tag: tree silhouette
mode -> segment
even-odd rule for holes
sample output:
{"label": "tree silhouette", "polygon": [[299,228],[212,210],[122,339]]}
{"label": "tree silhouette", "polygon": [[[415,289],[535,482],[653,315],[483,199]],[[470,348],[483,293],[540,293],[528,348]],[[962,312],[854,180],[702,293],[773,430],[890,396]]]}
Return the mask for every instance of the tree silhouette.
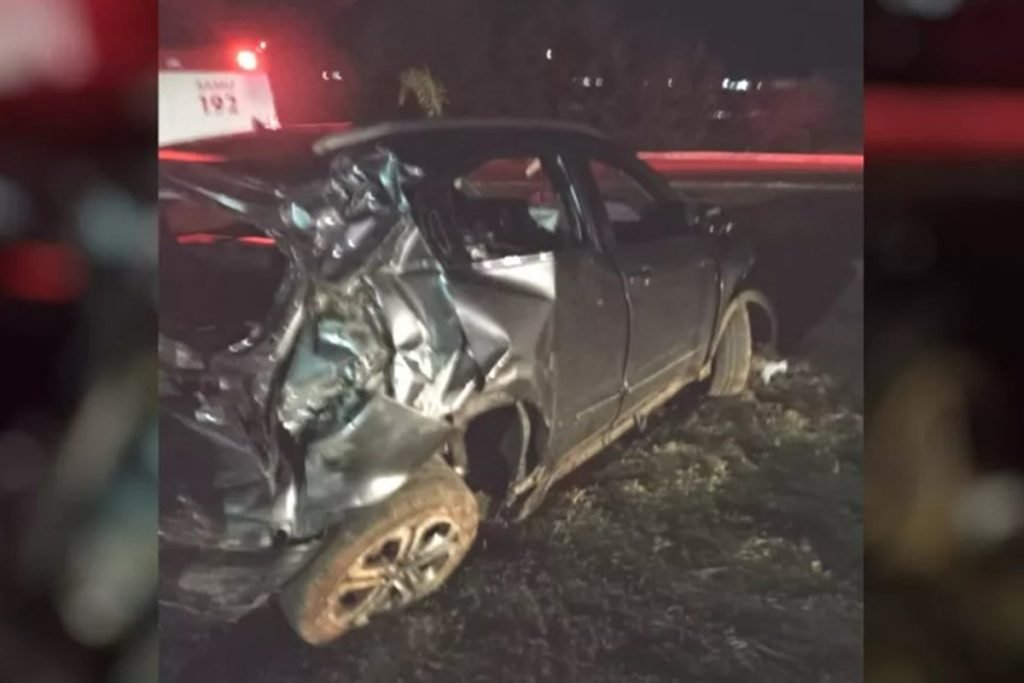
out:
{"label": "tree silhouette", "polygon": [[399,106],[403,106],[407,100],[414,100],[418,105],[421,111],[428,117],[438,117],[442,115],[448,103],[447,91],[443,84],[433,75],[428,67],[406,69],[399,76],[400,87],[398,101]]}
{"label": "tree silhouette", "polygon": [[789,87],[752,92],[749,105],[758,115],[749,117],[749,133],[752,144],[760,148],[785,149],[805,151],[815,147],[815,140],[821,136],[836,117],[836,89],[822,77],[817,76],[809,80],[793,84]]}

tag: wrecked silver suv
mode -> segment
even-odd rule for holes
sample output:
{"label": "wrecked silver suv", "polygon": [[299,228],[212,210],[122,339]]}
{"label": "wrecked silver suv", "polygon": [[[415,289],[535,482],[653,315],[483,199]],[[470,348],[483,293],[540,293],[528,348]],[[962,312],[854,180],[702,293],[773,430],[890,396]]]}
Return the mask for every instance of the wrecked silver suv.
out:
{"label": "wrecked silver suv", "polygon": [[552,483],[643,419],[685,385],[705,379],[711,395],[735,394],[745,387],[754,340],[773,340],[774,320],[766,300],[744,286],[752,261],[750,251],[676,197],[651,169],[592,131],[555,123],[448,122],[398,124],[337,133],[309,128],[260,133],[193,144],[161,152],[161,603],[208,617],[234,620],[277,594],[288,620],[308,643],[328,642],[383,610],[405,605],[436,590],[466,555],[481,519],[519,520],[537,508]]}

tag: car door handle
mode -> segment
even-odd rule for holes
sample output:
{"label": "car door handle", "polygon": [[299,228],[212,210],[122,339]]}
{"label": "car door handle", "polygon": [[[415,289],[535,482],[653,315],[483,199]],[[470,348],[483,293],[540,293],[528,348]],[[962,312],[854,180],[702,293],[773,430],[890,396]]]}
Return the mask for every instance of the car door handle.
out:
{"label": "car door handle", "polygon": [[637,270],[627,273],[627,281],[631,284],[641,284],[644,286],[649,286],[654,272],[650,266],[640,266]]}

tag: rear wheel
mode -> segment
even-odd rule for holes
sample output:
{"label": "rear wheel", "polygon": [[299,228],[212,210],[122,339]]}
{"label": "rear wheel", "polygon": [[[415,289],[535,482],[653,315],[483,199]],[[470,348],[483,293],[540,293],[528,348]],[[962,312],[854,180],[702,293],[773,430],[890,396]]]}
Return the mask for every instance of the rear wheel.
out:
{"label": "rear wheel", "polygon": [[337,530],[316,559],[288,584],[282,592],[280,602],[286,618],[302,639],[313,645],[325,644],[366,623],[373,615],[403,607],[421,599],[437,590],[463,560],[476,536],[479,518],[476,500],[461,478],[443,462],[432,462],[415,475],[401,490],[379,505],[357,511]]}
{"label": "rear wheel", "polygon": [[746,307],[740,307],[729,319],[715,353],[712,365],[712,371],[708,393],[715,397],[733,396],[742,393],[746,387],[751,367],[752,351],[752,336],[749,315]]}

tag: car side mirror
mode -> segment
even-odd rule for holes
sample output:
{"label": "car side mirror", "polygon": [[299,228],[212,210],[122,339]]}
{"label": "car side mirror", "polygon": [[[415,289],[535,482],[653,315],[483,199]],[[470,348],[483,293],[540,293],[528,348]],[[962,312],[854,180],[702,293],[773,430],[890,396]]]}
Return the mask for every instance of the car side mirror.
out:
{"label": "car side mirror", "polygon": [[699,205],[693,214],[691,224],[697,229],[708,234],[718,236],[723,236],[728,235],[732,232],[734,225],[725,213],[722,207],[717,205]]}

